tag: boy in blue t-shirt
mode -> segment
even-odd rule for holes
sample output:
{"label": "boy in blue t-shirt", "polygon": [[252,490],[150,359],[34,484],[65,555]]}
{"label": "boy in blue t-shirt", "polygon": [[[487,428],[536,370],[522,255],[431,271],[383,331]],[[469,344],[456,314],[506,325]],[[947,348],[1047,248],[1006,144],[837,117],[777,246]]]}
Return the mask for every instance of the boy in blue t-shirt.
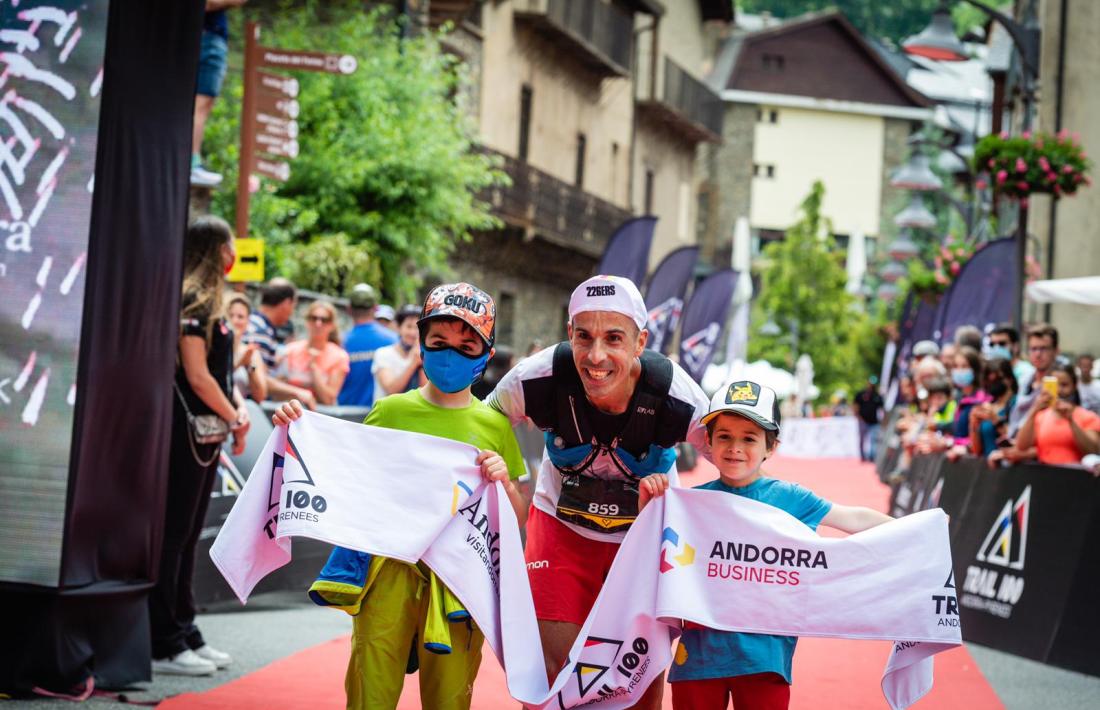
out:
{"label": "boy in blue t-shirt", "polygon": [[[891,517],[869,508],[837,505],[825,500],[799,484],[766,477],[760,468],[765,460],[774,454],[778,443],[780,416],[777,395],[772,389],[750,381],[735,381],[714,394],[707,415],[700,420],[705,425],[714,463],[719,470],[719,478],[696,488],[741,495],[785,510],[815,531],[820,523],[852,534],[892,520]],[[669,676],[675,710],[726,709],[731,697],[735,708],[759,710],[785,709],[789,705],[792,661],[797,638],[714,630],[692,623],[686,623]],[[648,475],[639,485],[639,508],[644,507],[653,497],[662,495],[669,485],[666,475]]]}

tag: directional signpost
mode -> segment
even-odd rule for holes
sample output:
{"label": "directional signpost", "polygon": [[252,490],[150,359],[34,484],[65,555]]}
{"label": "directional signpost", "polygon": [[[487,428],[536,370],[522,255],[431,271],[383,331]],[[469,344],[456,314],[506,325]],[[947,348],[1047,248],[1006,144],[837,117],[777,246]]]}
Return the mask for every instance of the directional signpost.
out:
{"label": "directional signpost", "polygon": [[[296,78],[264,70],[315,71],[346,75],[357,71],[357,61],[354,56],[264,47],[259,44],[260,31],[256,22],[246,24],[244,63],[244,91],[241,121],[241,138],[236,221],[238,246],[248,238],[250,195],[250,179],[254,175],[281,182],[288,181],[290,174],[290,163],[299,153],[297,117],[300,109],[298,101],[299,84]],[[251,240],[249,264],[235,280],[263,280],[263,244],[261,239]]]}

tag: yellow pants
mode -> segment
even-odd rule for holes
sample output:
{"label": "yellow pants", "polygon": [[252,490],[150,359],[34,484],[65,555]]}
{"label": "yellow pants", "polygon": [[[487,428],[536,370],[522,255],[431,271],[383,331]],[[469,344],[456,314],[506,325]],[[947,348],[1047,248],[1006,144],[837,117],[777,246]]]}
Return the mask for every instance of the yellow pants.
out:
{"label": "yellow pants", "polygon": [[361,610],[353,619],[351,655],[345,681],[348,710],[391,710],[396,707],[401,693],[413,638],[417,637],[417,651],[419,659],[419,682],[422,707],[434,710],[468,710],[471,704],[474,681],[481,661],[484,636],[472,622],[450,623],[452,653],[440,655],[426,651],[422,646],[428,612],[429,579],[417,566],[386,559],[363,602]]}

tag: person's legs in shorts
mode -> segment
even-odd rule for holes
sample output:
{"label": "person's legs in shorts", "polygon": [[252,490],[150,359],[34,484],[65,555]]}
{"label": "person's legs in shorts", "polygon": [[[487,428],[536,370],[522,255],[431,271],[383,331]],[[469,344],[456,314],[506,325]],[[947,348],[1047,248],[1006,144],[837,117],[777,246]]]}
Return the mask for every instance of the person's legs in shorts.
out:
{"label": "person's legs in shorts", "polygon": [[[619,547],[617,543],[597,541],[579,535],[553,516],[532,506],[528,517],[525,556],[546,664],[548,680],[552,682],[567,661],[569,652],[598,595]],[[663,673],[650,687],[635,708],[659,708],[663,691]]]}
{"label": "person's legs in shorts", "polygon": [[788,710],[790,699],[790,686],[783,677],[775,673],[768,672],[739,676],[727,679],[735,710]]}
{"label": "person's legs in shorts", "polygon": [[[443,710],[469,710],[472,701],[473,685],[481,663],[484,635],[471,620],[450,623],[451,653],[441,656],[419,648],[420,667],[419,672],[421,707]],[[426,595],[420,612],[419,639],[425,638],[424,630],[427,608]]]}
{"label": "person's legs in shorts", "polygon": [[205,125],[215,100],[220,94],[226,71],[228,46],[226,40],[218,34],[204,30],[201,39],[193,127],[192,155],[200,155]]}
{"label": "person's legs in shorts", "polygon": [[674,710],[726,710],[729,704],[730,694],[728,686],[728,679],[722,678],[714,679],[678,681],[671,683],[673,706]]}
{"label": "person's legs in shorts", "polygon": [[345,679],[348,709],[363,710],[396,707],[404,682],[411,647],[424,611],[420,597],[427,599],[428,583],[415,567],[397,561],[385,560],[364,600],[359,614],[354,617],[350,659]]}

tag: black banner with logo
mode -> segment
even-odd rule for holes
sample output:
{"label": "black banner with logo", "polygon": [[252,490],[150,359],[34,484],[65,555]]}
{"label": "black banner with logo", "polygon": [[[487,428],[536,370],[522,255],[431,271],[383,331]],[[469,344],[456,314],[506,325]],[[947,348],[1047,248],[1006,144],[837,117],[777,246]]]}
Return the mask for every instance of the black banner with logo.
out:
{"label": "black banner with logo", "polygon": [[918,456],[914,458],[902,481],[893,489],[890,505],[890,516],[899,517],[938,506],[943,484],[943,466],[946,458],[941,454],[936,455]]}
{"label": "black banner with logo", "polygon": [[1095,591],[1100,580],[1100,557],[1096,550],[1100,537],[1100,482],[1084,470],[1031,464],[990,471],[977,459],[948,462],[939,457],[918,457],[913,462],[928,471],[937,458],[943,482],[938,504],[951,516],[952,556],[964,638],[996,649],[1100,676],[1100,654],[1095,653],[1094,642],[1100,631],[1100,618]]}

